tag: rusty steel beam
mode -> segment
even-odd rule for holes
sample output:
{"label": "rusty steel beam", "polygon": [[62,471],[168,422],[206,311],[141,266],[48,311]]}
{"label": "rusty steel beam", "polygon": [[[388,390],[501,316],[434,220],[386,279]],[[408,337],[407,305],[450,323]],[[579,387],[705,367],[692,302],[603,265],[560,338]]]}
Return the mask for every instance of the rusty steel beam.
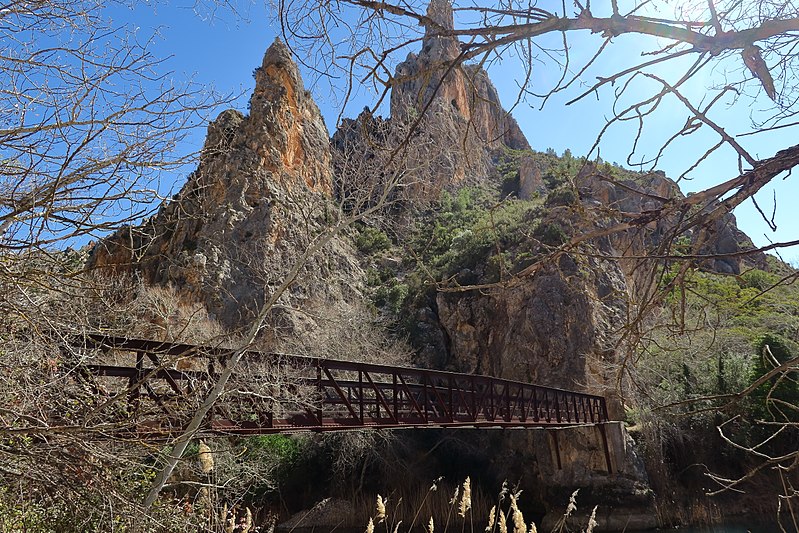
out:
{"label": "rusty steel beam", "polygon": [[[243,360],[255,365],[264,364],[270,368],[295,372],[268,393],[234,389],[215,409],[201,431],[207,434],[246,435],[301,431],[333,431],[362,428],[451,427],[557,427],[608,422],[607,407],[604,397],[486,376],[461,374],[442,371],[252,351],[246,351]],[[149,434],[179,432],[183,424],[178,411],[192,397],[198,384],[212,384],[216,370],[233,351],[229,348],[96,335],[76,337],[72,345],[79,350],[100,350],[99,359],[124,352],[135,358],[135,365],[82,364],[78,375],[88,374],[119,388],[107,394],[127,396],[131,428],[141,424]],[[247,383],[269,383],[270,374],[241,371],[237,375]],[[189,358],[204,370],[181,370],[171,367],[176,358]],[[144,411],[143,404],[149,400],[158,408],[150,410],[147,420],[137,421]]]}

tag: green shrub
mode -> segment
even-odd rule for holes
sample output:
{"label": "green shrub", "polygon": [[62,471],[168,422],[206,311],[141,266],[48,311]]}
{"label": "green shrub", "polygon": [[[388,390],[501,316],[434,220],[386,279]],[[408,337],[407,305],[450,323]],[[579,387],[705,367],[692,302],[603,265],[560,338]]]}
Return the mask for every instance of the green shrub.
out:
{"label": "green shrub", "polygon": [[[753,403],[753,413],[756,418],[781,422],[786,421],[794,422],[799,421],[799,372],[791,372],[784,375],[778,375],[773,377],[754,391],[751,396]],[[752,381],[761,377],[778,366],[794,358],[796,353],[796,346],[785,338],[772,333],[768,333],[759,337],[755,343],[756,355],[752,370]],[[768,356],[768,352],[773,356],[773,360]]]}
{"label": "green shrub", "polygon": [[299,458],[301,451],[300,441],[294,438],[284,435],[279,434],[269,435],[255,436],[247,438],[247,444],[250,451],[268,455],[275,459],[279,464],[286,465],[292,464]]}
{"label": "green shrub", "polygon": [[544,244],[551,246],[558,246],[566,242],[569,238],[565,231],[559,224],[551,222],[546,223],[541,223],[536,226],[532,234]]}
{"label": "green shrub", "polygon": [[753,269],[741,274],[741,278],[744,284],[744,287],[757,289],[757,290],[762,291],[771,287],[778,281],[779,277],[769,273],[758,269]]}
{"label": "green shrub", "polygon": [[375,305],[386,308],[395,314],[399,314],[405,300],[409,293],[409,285],[402,283],[395,283],[383,286],[378,289],[374,297]]}
{"label": "green shrub", "polygon": [[565,206],[574,204],[577,200],[577,196],[573,188],[567,186],[563,186],[557,188],[548,194],[545,203],[546,206]]}
{"label": "green shrub", "polygon": [[388,250],[392,245],[391,240],[386,233],[379,229],[369,226],[363,226],[359,232],[355,239],[355,243],[358,250],[367,255],[373,255],[382,251]]}

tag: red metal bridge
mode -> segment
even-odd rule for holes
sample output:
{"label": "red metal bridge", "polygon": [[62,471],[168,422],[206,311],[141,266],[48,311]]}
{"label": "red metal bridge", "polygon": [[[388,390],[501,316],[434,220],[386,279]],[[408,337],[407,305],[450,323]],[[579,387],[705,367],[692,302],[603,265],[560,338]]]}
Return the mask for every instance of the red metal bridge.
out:
{"label": "red metal bridge", "polygon": [[[245,352],[224,394],[209,415],[199,433],[222,435],[255,435],[303,430],[322,431],[365,428],[448,427],[556,427],[604,423],[608,421],[606,402],[603,397],[486,376],[253,351]],[[64,353],[73,362],[75,381],[92,392],[93,402],[87,407],[89,415],[111,421],[116,430],[167,436],[180,432],[233,351],[228,348],[164,342],[99,335],[80,336]]]}

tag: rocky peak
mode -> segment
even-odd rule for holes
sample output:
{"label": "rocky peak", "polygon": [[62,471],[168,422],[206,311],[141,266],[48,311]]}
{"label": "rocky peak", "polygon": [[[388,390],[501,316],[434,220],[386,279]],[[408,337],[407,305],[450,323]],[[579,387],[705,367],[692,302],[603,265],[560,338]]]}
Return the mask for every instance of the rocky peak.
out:
{"label": "rocky peak", "polygon": [[[477,178],[485,176],[489,165],[489,152],[505,146],[514,149],[530,149],[529,144],[515,120],[502,108],[497,91],[485,71],[480,66],[459,64],[461,44],[457,37],[450,34],[455,27],[451,0],[432,0],[428,7],[422,49],[417,53],[411,53],[396,69],[391,95],[391,119],[398,128],[416,121],[422,111],[426,115],[419,124],[420,138],[446,139],[452,153],[445,155],[442,159],[458,162],[454,165],[442,165],[441,171],[432,173],[429,191],[462,182],[466,176]],[[409,161],[410,166],[417,165],[417,161]]]}
{"label": "rocky peak", "polygon": [[[439,29],[448,30],[454,30],[454,18],[452,6],[449,0],[431,0],[428,6],[426,15]],[[429,34],[432,27],[428,27],[427,30]]]}
{"label": "rocky peak", "polygon": [[431,0],[426,15],[431,22],[425,25],[425,35],[423,39],[422,53],[430,59],[442,64],[456,59],[460,52],[460,43],[455,36],[441,34],[454,30],[454,19],[452,7],[449,0]]}
{"label": "rocky peak", "polygon": [[[250,115],[246,116],[235,110],[225,110],[210,124],[198,167],[172,201],[164,205],[157,215],[140,226],[123,230],[98,244],[90,261],[90,267],[136,272],[149,283],[175,286],[186,299],[203,303],[213,317],[227,327],[244,325],[254,316],[265,297],[321,226],[326,204],[332,192],[332,166],[328,135],[322,116],[303,83],[289,50],[279,39],[266,52],[262,64],[255,72],[256,85],[250,100]],[[354,268],[340,247],[328,251],[327,263],[337,263],[347,272]],[[324,299],[337,290],[332,284],[321,284],[311,292]],[[307,264],[309,269],[326,267]]]}
{"label": "rocky peak", "polygon": [[[278,37],[266,52],[261,67],[255,71],[256,86],[250,100],[250,115],[246,141],[251,149],[262,157],[267,166],[302,178],[306,186],[313,190],[331,194],[331,165],[328,147],[328,133],[321,114],[311,96],[305,89],[298,69],[287,46]],[[293,182],[289,181],[283,184],[291,187]]]}

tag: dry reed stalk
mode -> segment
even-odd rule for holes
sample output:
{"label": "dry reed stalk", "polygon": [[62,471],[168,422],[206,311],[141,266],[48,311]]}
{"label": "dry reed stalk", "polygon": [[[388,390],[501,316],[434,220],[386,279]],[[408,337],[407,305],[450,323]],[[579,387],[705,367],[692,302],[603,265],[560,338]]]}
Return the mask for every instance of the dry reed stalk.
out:
{"label": "dry reed stalk", "polygon": [[[411,522],[411,525],[408,531],[412,531],[415,525],[417,519],[422,510],[427,499],[431,492],[437,492],[438,484],[443,480],[443,475],[434,480],[431,486],[428,490],[423,499],[421,503],[417,508],[417,510]],[[455,498],[457,498],[457,489],[456,494]]]}
{"label": "dry reed stalk", "polygon": [[386,507],[387,499],[383,499],[379,493],[376,499],[376,514],[375,518],[378,524],[386,519]]}
{"label": "dry reed stalk", "polygon": [[468,476],[463,483],[463,491],[460,502],[459,507],[459,516],[464,517],[465,519],[466,512],[470,509],[472,505],[471,496],[471,486],[470,479]]}
{"label": "dry reed stalk", "polygon": [[564,514],[559,520],[552,532],[556,531],[561,532],[565,530],[567,521],[570,515],[577,509],[576,502],[576,497],[580,489],[576,489],[571,495],[566,510]]}
{"label": "dry reed stalk", "polygon": [[596,515],[597,507],[599,506],[595,506],[593,509],[589,519],[587,527],[585,531],[585,533],[592,533],[597,524],[596,519]]}
{"label": "dry reed stalk", "polygon": [[522,512],[518,509],[517,500],[522,491],[518,492],[510,495],[513,526],[513,533],[527,533],[527,529]]}
{"label": "dry reed stalk", "polygon": [[485,530],[487,533],[493,530],[496,520],[496,506],[492,506],[492,507],[489,513],[488,524]]}
{"label": "dry reed stalk", "polygon": [[448,527],[454,506],[457,504],[460,491],[460,487],[457,486],[454,492],[453,498],[449,500],[449,505],[448,509],[446,522],[444,528],[445,533],[448,529]]}
{"label": "dry reed stalk", "polygon": [[499,497],[500,502],[504,500],[505,496],[508,494],[509,490],[507,480],[506,480],[504,481],[503,481]]}
{"label": "dry reed stalk", "polygon": [[576,502],[576,497],[580,489],[576,489],[571,495],[569,501],[564,517],[567,518],[577,509]]}
{"label": "dry reed stalk", "polygon": [[454,494],[452,498],[453,499],[448,500],[450,505],[454,505],[458,500],[458,499],[460,492],[460,486],[456,486]]}
{"label": "dry reed stalk", "polygon": [[201,441],[198,448],[198,459],[200,464],[201,470],[206,475],[211,473],[214,469],[215,466],[211,448],[202,441]]}

